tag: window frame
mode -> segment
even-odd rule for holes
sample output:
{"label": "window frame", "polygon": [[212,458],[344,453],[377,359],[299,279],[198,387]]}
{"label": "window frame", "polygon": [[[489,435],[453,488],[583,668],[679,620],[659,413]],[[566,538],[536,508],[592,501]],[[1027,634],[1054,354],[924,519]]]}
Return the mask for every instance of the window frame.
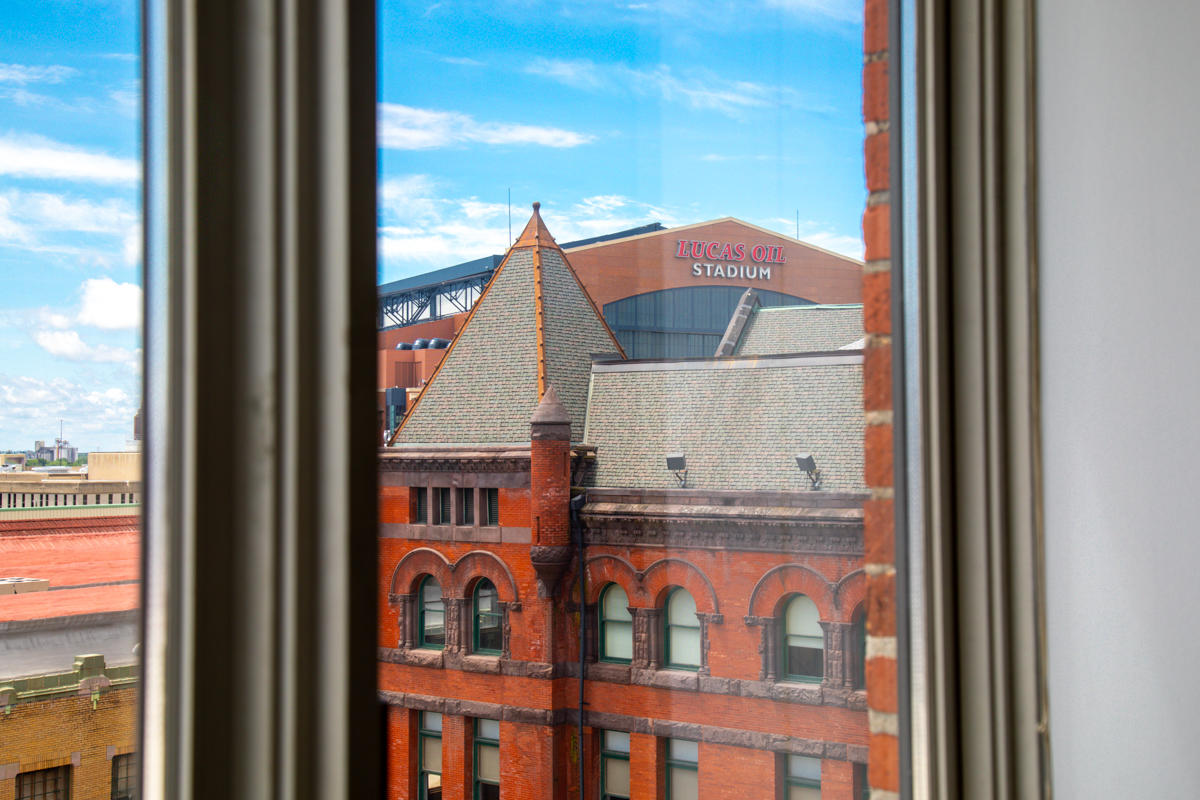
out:
{"label": "window frame", "polygon": [[[375,6],[340,0],[316,0],[303,15],[290,4],[250,2],[241,16],[220,5],[166,0],[146,3],[145,40],[146,466],[142,598],[145,662],[140,753],[147,796],[252,798],[254,786],[311,786],[328,799],[377,796],[375,668],[374,328],[369,309],[375,301]],[[877,716],[882,731],[900,731],[902,796],[995,798],[1048,796],[1048,769],[1039,456],[1035,198],[1036,185],[1033,4],[891,0],[889,9],[892,92],[892,269],[896,557],[898,635],[868,635],[868,656],[899,656],[899,713]],[[230,471],[208,449],[232,430],[251,431],[262,443]],[[234,740],[280,757],[258,760],[237,776],[189,768],[192,763],[227,763]],[[236,596],[195,576],[222,564],[249,578]],[[216,692],[249,699],[236,715],[207,707],[202,699]],[[218,666],[204,655],[215,651],[228,654]],[[321,470],[301,469],[314,456]]]}
{"label": "window frame", "polygon": [[[489,579],[485,577],[478,580],[472,591],[472,640],[472,653],[480,655],[499,656],[503,654],[503,639],[504,613],[495,584]],[[481,617],[484,615],[495,618],[501,639],[501,647],[496,649],[480,647]],[[486,583],[496,598],[496,611],[481,612],[479,605],[480,593]]]}
{"label": "window frame", "polygon": [[[444,727],[444,716],[437,712],[418,712],[418,735],[417,739],[418,753],[418,794],[419,800],[428,800],[428,787],[424,777],[434,774],[441,778],[443,773],[426,769],[425,762],[425,741],[436,739],[440,750],[443,745],[443,733],[442,729],[435,730],[425,727],[426,714],[436,713],[441,719],[441,723]],[[444,751],[442,756],[444,764]]]}
{"label": "window frame", "polygon": [[[472,745],[472,800],[481,800],[481,789],[483,785],[494,785],[500,788],[501,782],[482,779],[479,774],[480,750],[484,747],[494,747],[497,752],[497,760],[499,764],[500,741],[498,736],[494,739],[482,736],[480,732],[480,723],[485,720],[476,717],[473,724]],[[500,721],[494,719],[498,726]]]}
{"label": "window frame", "polygon": [[605,615],[605,601],[608,593],[615,588],[625,595],[628,604],[628,594],[617,582],[610,582],[602,589],[598,598],[597,609],[598,625],[597,629],[598,639],[598,660],[607,663],[632,664],[632,655],[628,658],[611,656],[607,655],[606,636],[607,626],[611,624],[624,624],[628,626],[631,655],[632,653],[633,627],[633,618],[630,612],[628,620],[609,620]]}
{"label": "window frame", "polygon": [[[136,753],[115,754],[111,761],[111,789],[110,796],[111,800],[134,800],[137,795],[137,780],[138,774]],[[129,785],[126,792],[120,794],[118,786],[122,779],[128,781]],[[120,774],[123,769],[126,775]]]}
{"label": "window frame", "polygon": [[[70,763],[57,766],[25,771],[17,774],[14,781],[14,800],[55,800],[59,798],[63,800],[71,800],[72,778],[73,767]],[[34,780],[34,776],[43,776],[43,788],[40,794],[21,794],[22,779],[29,781]],[[53,790],[55,794],[51,795],[47,794],[44,785],[44,778],[49,776],[54,773],[56,782],[61,780],[62,786],[55,786]]]}
{"label": "window frame", "polygon": [[[672,599],[682,592],[687,594],[692,600],[693,607],[695,607],[695,598],[683,587],[675,586],[668,592],[663,605],[662,641],[663,659],[663,665],[665,669],[671,669],[691,671],[700,671],[703,665],[704,631],[697,612],[695,626],[678,623],[672,623],[670,617],[670,606]],[[679,663],[672,661],[671,646],[671,629],[674,627],[692,630],[696,630],[700,652],[697,664]]]}
{"label": "window frame", "polygon": [[820,793],[822,782],[819,776],[816,780],[791,776],[791,758],[808,758],[817,762],[819,775],[822,767],[820,758],[790,754],[784,754],[782,761],[784,794],[786,800],[790,800],[788,790],[792,787],[815,789]]}
{"label": "window frame", "polygon": [[[666,800],[674,800],[672,795],[673,775],[676,770],[685,770],[697,773],[697,785],[698,787],[699,741],[669,738],[664,741],[664,772]],[[697,756],[695,761],[691,762],[673,758],[671,745],[673,741],[684,741],[696,744],[697,748]],[[699,795],[699,787],[696,795]]]}
{"label": "window frame", "polygon": [[481,497],[481,516],[480,525],[487,527],[495,527],[499,526],[499,490],[495,487],[483,487],[480,489]]}
{"label": "window frame", "polygon": [[608,793],[607,786],[607,763],[612,760],[621,760],[629,764],[631,747],[625,751],[610,750],[607,745],[608,733],[623,733],[627,738],[631,735],[627,732],[620,731],[600,730],[600,800],[630,800],[628,795],[613,795]]}
{"label": "window frame", "polygon": [[[780,651],[780,659],[779,680],[786,682],[817,684],[822,683],[825,679],[825,644],[824,629],[820,628],[819,609],[812,598],[802,593],[793,593],[787,598],[782,607],[780,617],[777,622],[780,628],[779,643]],[[819,675],[814,675],[790,671],[791,658],[790,656],[789,639],[793,637],[801,637],[806,639],[819,638],[802,634],[790,634],[787,624],[788,618],[788,608],[802,598],[807,601],[817,614],[818,626],[821,631],[820,641],[821,671]]]}
{"label": "window frame", "polygon": [[[417,594],[417,649],[445,650],[446,628],[446,621],[447,617],[446,610],[445,595],[440,583],[434,575],[425,575],[418,585]],[[443,626],[442,643],[431,643],[426,640],[425,615],[426,611],[426,601],[424,593],[424,589],[430,581],[437,583],[440,590],[439,594],[442,611]]]}

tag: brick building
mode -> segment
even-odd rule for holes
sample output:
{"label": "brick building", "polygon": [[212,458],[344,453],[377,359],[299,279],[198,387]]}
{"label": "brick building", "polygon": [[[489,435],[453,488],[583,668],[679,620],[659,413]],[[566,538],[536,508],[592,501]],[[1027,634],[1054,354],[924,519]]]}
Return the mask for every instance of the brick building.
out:
{"label": "brick building", "polygon": [[0,719],[0,800],[70,798],[74,800],[122,800],[135,796],[138,691],[139,669],[135,650],[138,640],[138,519],[136,507],[92,503],[87,506],[42,505],[30,508],[0,508]]}
{"label": "brick building", "polygon": [[630,361],[534,207],[533,217],[498,269],[380,460],[379,693],[389,708],[389,798],[563,798],[582,797],[859,798],[864,790],[868,739],[864,674],[862,328],[861,307],[766,309],[747,292],[719,342],[725,357]]}

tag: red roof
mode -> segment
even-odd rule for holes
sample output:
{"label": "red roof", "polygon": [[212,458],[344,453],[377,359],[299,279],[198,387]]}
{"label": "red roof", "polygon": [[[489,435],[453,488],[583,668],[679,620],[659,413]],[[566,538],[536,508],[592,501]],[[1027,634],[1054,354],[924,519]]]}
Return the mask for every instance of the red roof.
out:
{"label": "red roof", "polygon": [[47,578],[53,590],[14,595],[0,595],[0,621],[23,620],[135,609],[139,601],[139,533],[137,517],[70,520],[39,521],[34,523],[0,523],[0,577]]}

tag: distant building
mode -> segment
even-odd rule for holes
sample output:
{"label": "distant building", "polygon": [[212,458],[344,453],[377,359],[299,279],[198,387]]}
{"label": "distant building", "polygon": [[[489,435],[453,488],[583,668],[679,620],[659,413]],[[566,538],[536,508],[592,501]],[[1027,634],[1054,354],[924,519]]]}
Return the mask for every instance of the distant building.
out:
{"label": "distant building", "polygon": [[[802,304],[861,304],[862,262],[730,217],[669,229],[658,223],[561,245],[580,283],[626,353],[630,358],[675,358],[712,356],[742,292],[753,287],[763,307]],[[503,259],[491,256],[379,286],[378,293],[378,369],[379,409],[386,410],[386,388],[419,389],[434,374],[447,345],[463,326],[473,305]]]}
{"label": "distant building", "polygon": [[[740,288],[705,358],[628,360],[566,252],[556,245],[536,210],[501,265],[380,458],[379,692],[389,707],[389,798],[494,798],[815,797],[856,800],[864,795],[868,739],[864,684],[863,455],[861,306],[775,311]],[[723,345],[731,355],[711,357]]]}
{"label": "distant building", "polygon": [[0,798],[55,797],[131,800],[135,795],[137,770],[138,598],[138,517],[135,509],[91,505],[87,507],[0,508],[0,674]]}

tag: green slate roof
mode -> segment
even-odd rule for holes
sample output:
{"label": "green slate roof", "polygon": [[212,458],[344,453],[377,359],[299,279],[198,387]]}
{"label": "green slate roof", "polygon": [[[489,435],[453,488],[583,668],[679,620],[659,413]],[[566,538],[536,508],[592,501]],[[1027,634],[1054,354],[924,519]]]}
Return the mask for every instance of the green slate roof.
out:
{"label": "green slate roof", "polygon": [[572,420],[572,441],[582,441],[592,352],[620,354],[620,350],[593,303],[585,293],[564,255],[545,227],[535,203],[534,213],[520,238],[510,250],[391,443],[395,445],[438,444],[498,444],[529,443],[531,417],[546,387],[552,384]]}
{"label": "green slate roof", "polygon": [[678,488],[678,481],[665,467],[665,455],[682,452],[686,457],[688,489],[809,490],[808,477],[794,464],[797,452],[812,453],[823,476],[822,491],[864,491],[863,460],[862,355],[850,352],[834,355],[593,364],[585,443],[596,446],[596,461],[590,484],[597,487],[642,488]]}
{"label": "green slate roof", "polygon": [[734,355],[766,355],[837,350],[852,344],[864,337],[863,308],[861,304],[848,305],[805,305],[770,307],[755,307],[746,323]]}

